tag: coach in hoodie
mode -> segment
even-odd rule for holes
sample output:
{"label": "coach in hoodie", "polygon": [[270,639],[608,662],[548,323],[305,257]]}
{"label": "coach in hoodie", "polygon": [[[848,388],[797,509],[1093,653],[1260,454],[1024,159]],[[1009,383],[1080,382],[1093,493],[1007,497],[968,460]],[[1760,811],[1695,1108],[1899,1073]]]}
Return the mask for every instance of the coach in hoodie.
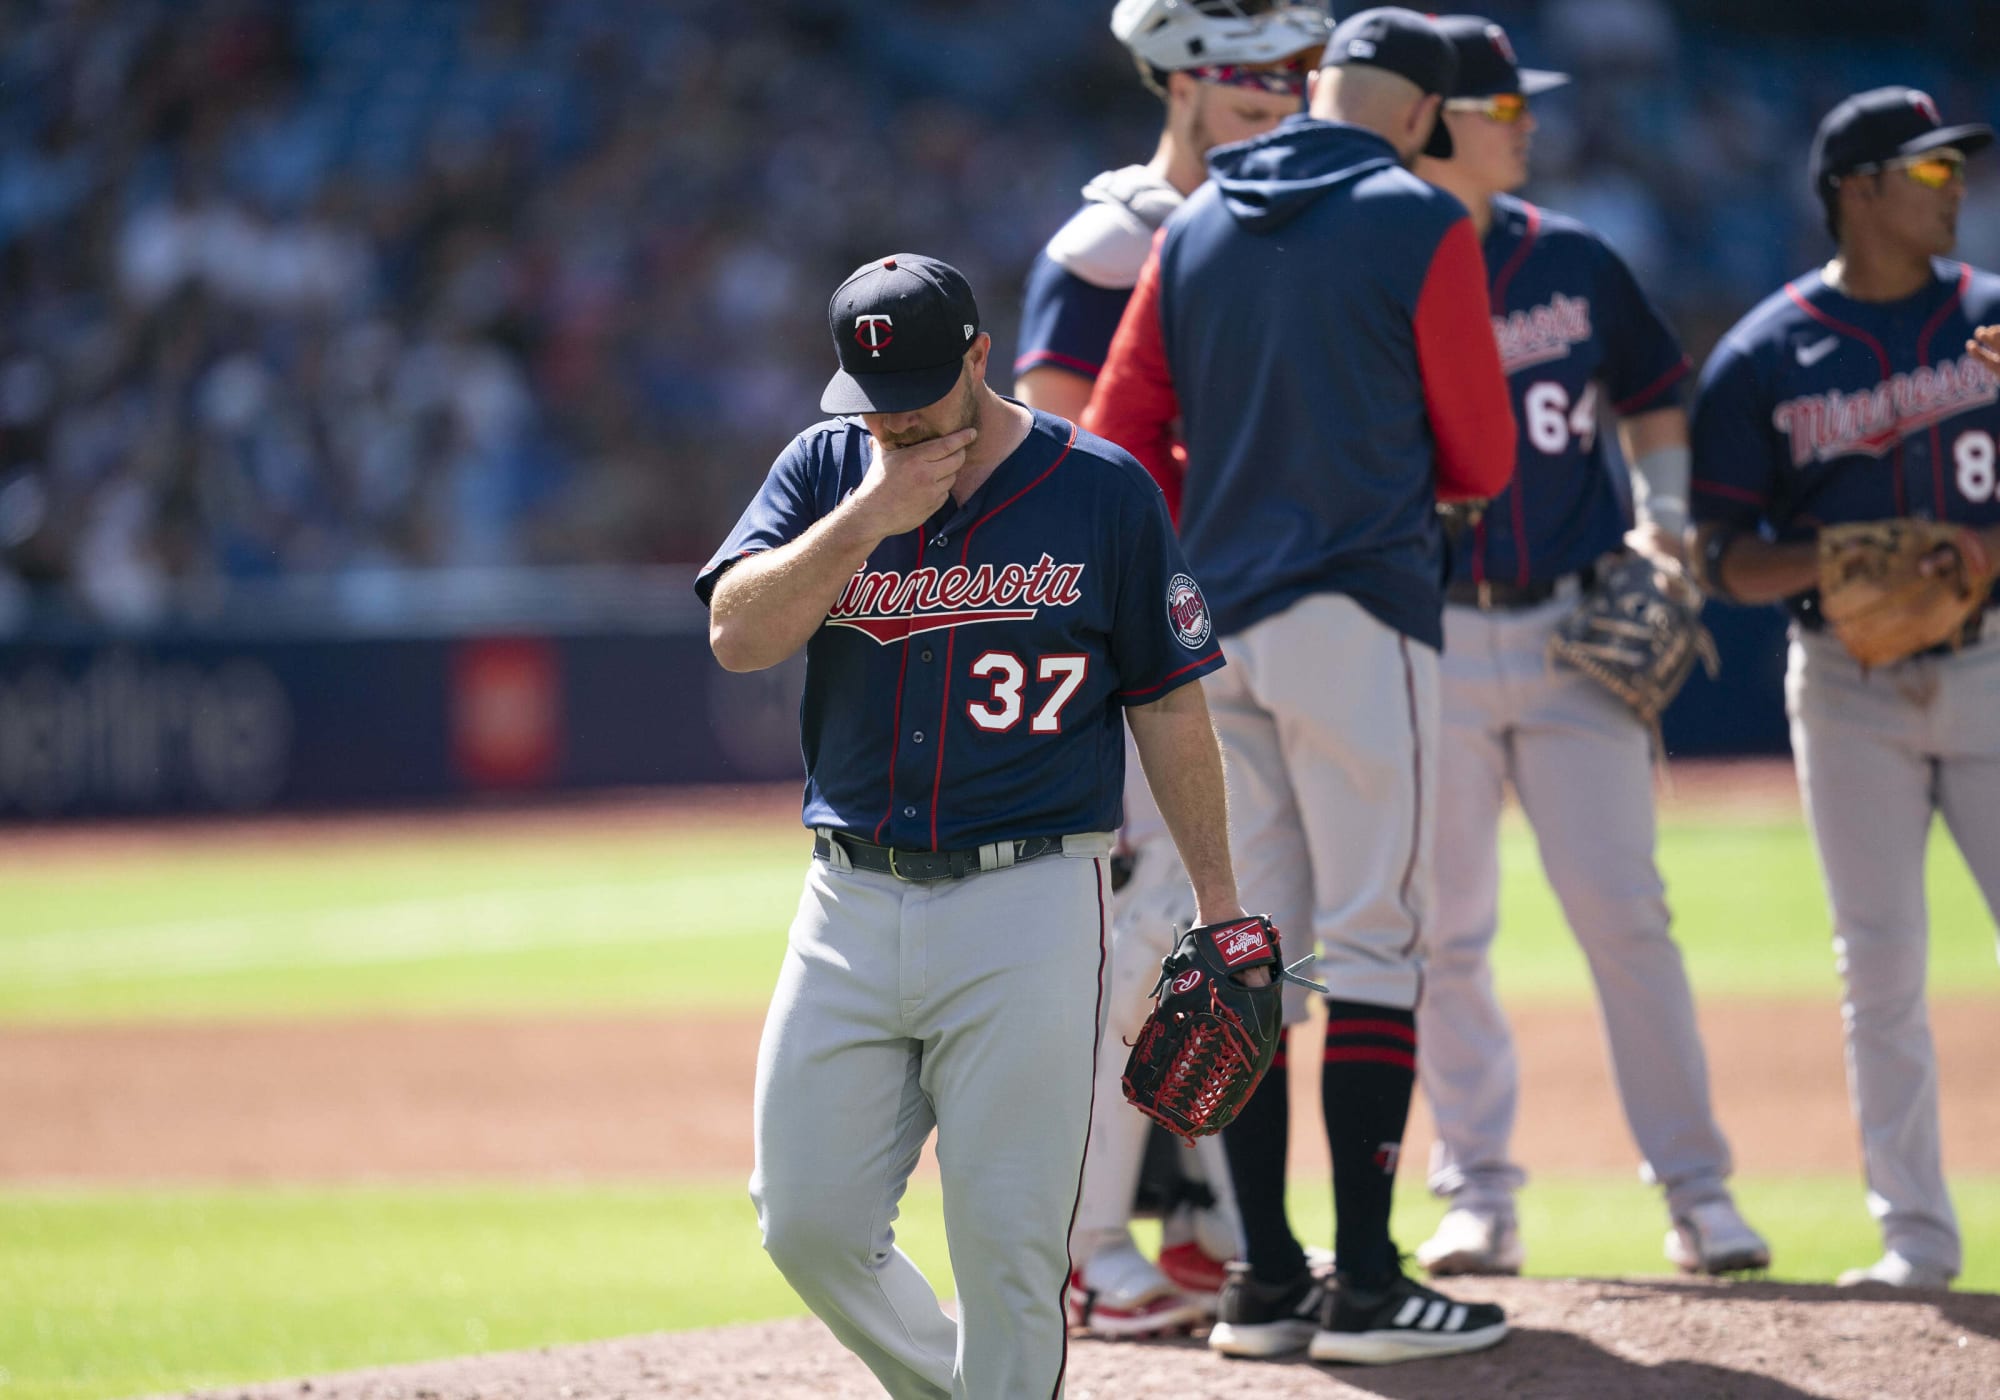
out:
{"label": "coach in hoodie", "polygon": [[[1210,152],[1211,178],[1164,227],[1122,320],[1084,422],[1134,453],[1178,497],[1182,545],[1208,596],[1230,665],[1204,682],[1228,763],[1233,847],[1248,906],[1270,910],[1280,928],[1313,928],[1329,993],[1321,1102],[1333,1168],[1337,1269],[1329,1289],[1313,1272],[1284,1212],[1288,1085],[1283,1055],[1225,1139],[1247,1242],[1247,1261],[1225,1283],[1209,1345],[1227,1354],[1264,1357],[1305,1349],[1317,1360],[1381,1363],[1474,1350],[1506,1335],[1500,1308],[1456,1303],[1404,1276],[1389,1226],[1393,1181],[1413,1089],[1421,951],[1433,908],[1444,552],[1437,503],[1490,498],[1512,477],[1516,431],[1493,332],[1481,248],[1465,207],[1405,169],[1419,152],[1448,156],[1451,135],[1437,117],[1457,60],[1431,20],[1387,7],[1354,15],[1336,28],[1311,86],[1309,110],[1261,137]],[[1175,481],[1176,423],[1190,464]]]}

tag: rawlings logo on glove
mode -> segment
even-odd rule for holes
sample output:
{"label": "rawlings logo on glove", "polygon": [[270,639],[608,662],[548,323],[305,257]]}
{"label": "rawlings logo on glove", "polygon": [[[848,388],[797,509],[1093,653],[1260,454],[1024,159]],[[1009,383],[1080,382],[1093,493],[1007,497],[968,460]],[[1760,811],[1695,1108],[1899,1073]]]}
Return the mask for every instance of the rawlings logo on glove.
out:
{"label": "rawlings logo on glove", "polygon": [[[1325,992],[1281,965],[1279,933],[1267,918],[1257,917],[1198,927],[1181,935],[1152,992],[1157,1002],[1133,1045],[1122,1081],[1125,1097],[1142,1112],[1186,1140],[1218,1132],[1237,1115],[1271,1065],[1283,1035],[1282,982],[1290,981]],[[1270,974],[1258,986],[1245,982],[1262,968]]]}
{"label": "rawlings logo on glove", "polygon": [[1993,569],[1976,532],[1962,525],[1913,519],[1896,519],[1827,526],[1819,534],[1820,607],[1827,626],[1863,667],[1887,665],[1934,646],[1959,640],[1969,620],[1984,607],[1993,583]]}

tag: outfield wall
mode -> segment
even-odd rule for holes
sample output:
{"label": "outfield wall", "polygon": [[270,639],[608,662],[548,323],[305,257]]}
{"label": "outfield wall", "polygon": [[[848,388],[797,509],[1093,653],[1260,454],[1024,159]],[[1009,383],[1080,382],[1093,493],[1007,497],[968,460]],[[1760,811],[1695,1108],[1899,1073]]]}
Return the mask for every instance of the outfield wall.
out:
{"label": "outfield wall", "polygon": [[[71,625],[0,642],[0,819],[449,803],[482,796],[652,785],[786,780],[802,772],[795,725],[802,664],[748,677],[725,674],[708,655],[702,614],[682,585],[647,606],[628,597],[622,609],[534,606],[422,609],[357,617],[263,607],[252,624],[240,616],[108,639]],[[1664,721],[1670,754],[1677,756],[1783,753],[1782,619],[1774,610],[1709,609],[1725,665],[1716,682],[1698,673]]]}

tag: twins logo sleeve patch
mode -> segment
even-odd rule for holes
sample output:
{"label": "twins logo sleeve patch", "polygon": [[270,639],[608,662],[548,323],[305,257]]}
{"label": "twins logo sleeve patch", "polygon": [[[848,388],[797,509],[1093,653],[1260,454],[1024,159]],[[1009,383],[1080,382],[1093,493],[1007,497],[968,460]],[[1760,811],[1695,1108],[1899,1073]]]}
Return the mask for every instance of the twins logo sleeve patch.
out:
{"label": "twins logo sleeve patch", "polygon": [[1176,639],[1187,650],[1196,650],[1209,640],[1213,629],[1212,620],[1205,599],[1193,578],[1185,573],[1176,573],[1170,581],[1167,592],[1167,611]]}

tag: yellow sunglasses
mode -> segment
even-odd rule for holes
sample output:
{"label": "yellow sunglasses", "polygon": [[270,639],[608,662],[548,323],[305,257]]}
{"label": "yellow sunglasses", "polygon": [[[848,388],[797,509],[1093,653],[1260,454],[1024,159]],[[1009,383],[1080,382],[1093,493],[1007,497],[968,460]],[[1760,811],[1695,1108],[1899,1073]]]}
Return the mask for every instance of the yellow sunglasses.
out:
{"label": "yellow sunglasses", "polygon": [[1444,105],[1448,110],[1463,112],[1476,112],[1499,124],[1515,125],[1528,115],[1528,98],[1522,93],[1500,93],[1484,97],[1448,99]]}
{"label": "yellow sunglasses", "polygon": [[1959,151],[1944,149],[1882,162],[1871,163],[1856,167],[1854,174],[1867,174],[1889,169],[1902,169],[1913,180],[1926,188],[1941,189],[1964,177],[1966,158]]}

